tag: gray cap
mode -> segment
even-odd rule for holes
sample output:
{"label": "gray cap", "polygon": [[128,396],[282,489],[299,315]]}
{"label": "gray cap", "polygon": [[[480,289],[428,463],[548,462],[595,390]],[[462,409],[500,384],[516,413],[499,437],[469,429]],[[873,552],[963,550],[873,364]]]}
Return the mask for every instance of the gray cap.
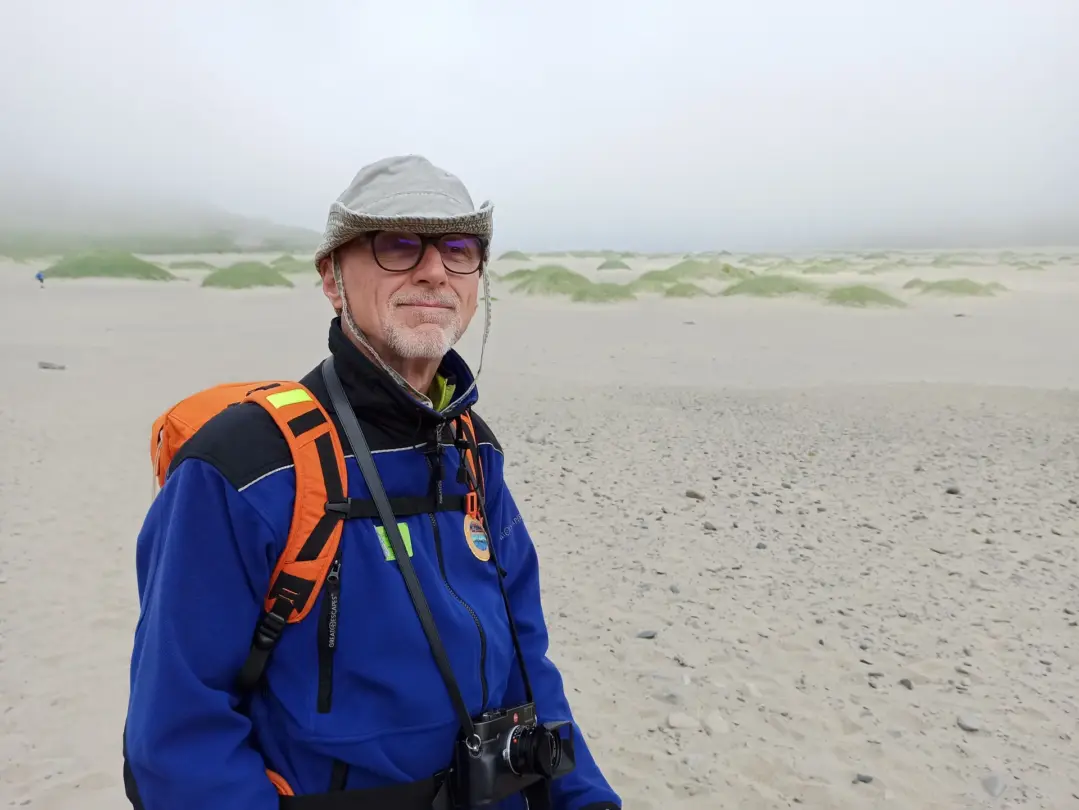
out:
{"label": "gray cap", "polygon": [[487,200],[476,210],[466,188],[459,178],[418,155],[387,157],[360,169],[349,186],[331,205],[322,241],[315,255],[315,265],[337,248],[363,233],[378,230],[406,230],[418,233],[466,233],[483,237],[487,246],[484,261],[488,261],[490,240],[493,232],[493,205]]}

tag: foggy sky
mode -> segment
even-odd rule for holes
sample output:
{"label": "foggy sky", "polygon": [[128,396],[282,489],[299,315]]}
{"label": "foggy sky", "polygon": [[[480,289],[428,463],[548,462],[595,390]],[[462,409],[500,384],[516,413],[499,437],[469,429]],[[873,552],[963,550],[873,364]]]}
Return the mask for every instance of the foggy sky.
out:
{"label": "foggy sky", "polygon": [[477,203],[490,198],[496,205],[496,244],[503,248],[604,247],[645,250],[774,249],[1079,241],[1079,3],[1074,0],[774,0],[770,2],[611,0],[361,2],[357,0],[0,0],[0,176],[31,177],[52,195],[183,198],[320,230],[329,205],[361,165],[390,154],[420,153],[462,177]]}

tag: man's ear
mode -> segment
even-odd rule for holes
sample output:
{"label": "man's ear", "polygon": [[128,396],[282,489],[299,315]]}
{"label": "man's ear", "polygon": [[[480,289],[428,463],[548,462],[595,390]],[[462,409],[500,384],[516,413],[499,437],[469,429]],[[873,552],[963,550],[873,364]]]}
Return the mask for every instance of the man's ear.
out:
{"label": "man's ear", "polygon": [[325,297],[329,300],[337,315],[341,315],[343,305],[342,298],[335,279],[332,266],[333,258],[333,253],[331,255],[322,259],[319,264],[319,271],[322,281],[322,287]]}

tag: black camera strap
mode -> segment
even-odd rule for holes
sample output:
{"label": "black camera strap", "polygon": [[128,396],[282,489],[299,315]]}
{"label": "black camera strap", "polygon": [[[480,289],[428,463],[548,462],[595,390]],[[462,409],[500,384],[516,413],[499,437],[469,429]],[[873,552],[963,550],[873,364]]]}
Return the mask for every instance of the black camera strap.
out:
{"label": "black camera strap", "polygon": [[333,360],[331,356],[322,363],[322,375],[327,386],[333,408],[340,420],[348,443],[370,491],[415,609],[443,680],[449,693],[470,750],[476,735],[474,725],[455,679],[450,662],[446,653],[430,610],[403,541],[377,469],[361,428],[333,366]]}

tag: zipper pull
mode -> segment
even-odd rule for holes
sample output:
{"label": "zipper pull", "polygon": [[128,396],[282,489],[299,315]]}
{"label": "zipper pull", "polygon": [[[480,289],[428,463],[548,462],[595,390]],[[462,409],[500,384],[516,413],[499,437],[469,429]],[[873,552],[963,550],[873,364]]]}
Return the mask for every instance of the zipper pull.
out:
{"label": "zipper pull", "polygon": [[339,584],[340,579],[341,561],[338,556],[333,562],[326,578],[327,583],[335,585]]}

